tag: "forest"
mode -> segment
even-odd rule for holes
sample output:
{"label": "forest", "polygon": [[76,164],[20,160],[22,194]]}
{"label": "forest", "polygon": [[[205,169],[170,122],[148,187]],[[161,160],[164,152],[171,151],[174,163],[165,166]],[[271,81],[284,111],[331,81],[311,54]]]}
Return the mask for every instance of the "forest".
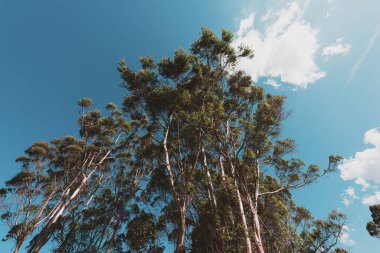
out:
{"label": "forest", "polygon": [[[124,94],[121,106],[111,102],[104,108],[96,108],[91,98],[78,99],[78,131],[70,136],[58,137],[51,140],[33,142],[16,161],[21,169],[0,188],[0,218],[7,227],[5,239],[14,242],[13,253],[24,249],[29,253],[35,253],[46,250],[57,253],[138,252],[214,253],[219,252],[296,253],[348,252],[339,247],[338,241],[346,221],[346,214],[333,209],[324,219],[315,219],[310,211],[296,203],[292,196],[293,191],[317,183],[322,177],[335,172],[342,158],[334,154],[326,158],[325,164],[307,164],[295,155],[296,141],[282,135],[281,128],[289,114],[284,107],[286,100],[284,96],[267,93],[246,73],[235,68],[241,59],[254,57],[254,52],[244,45],[233,47],[233,33],[223,30],[219,36],[209,29],[204,28],[188,50],[182,49],[176,50],[173,56],[156,61],[151,57],[140,57],[140,69],[132,70],[123,59],[116,65],[121,79],[120,88]],[[380,207],[372,206],[373,221],[366,226],[371,236],[380,236]]]}

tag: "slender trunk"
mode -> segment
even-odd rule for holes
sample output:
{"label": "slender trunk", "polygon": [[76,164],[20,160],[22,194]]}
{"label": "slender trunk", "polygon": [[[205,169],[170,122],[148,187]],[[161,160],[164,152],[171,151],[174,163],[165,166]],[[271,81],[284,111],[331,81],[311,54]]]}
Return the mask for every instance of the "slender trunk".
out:
{"label": "slender trunk", "polygon": [[252,224],[254,235],[255,243],[257,250],[258,253],[265,253],[265,250],[263,246],[263,243],[261,235],[261,228],[259,220],[258,212],[257,207],[257,201],[255,206],[253,202],[251,196],[250,197],[248,193],[247,195],[247,198],[249,206],[250,211],[253,219]]}
{"label": "slender trunk", "polygon": [[245,238],[246,244],[246,252],[248,253],[252,253],[252,245],[251,240],[249,236],[249,232],[247,222],[246,216],[244,210],[244,208],[240,192],[237,178],[235,172],[235,168],[231,161],[230,163],[231,169],[231,173],[234,179],[235,188],[238,202],[239,208],[239,212],[242,220]]}
{"label": "slender trunk", "polygon": [[59,224],[58,221],[50,224],[49,225],[49,226],[43,228],[40,233],[37,234],[35,238],[31,241],[31,245],[28,250],[28,253],[38,253],[41,249],[47,242],[52,234],[58,227]]}
{"label": "slender trunk", "polygon": [[210,201],[212,201],[214,208],[218,207],[217,206],[217,204],[216,200],[214,187],[212,181],[212,180],[209,169],[208,168],[207,160],[204,147],[202,145],[203,163],[204,170],[206,174],[206,177],[207,175],[209,197]]}
{"label": "slender trunk", "polygon": [[[238,180],[235,169],[235,167],[231,159],[231,157],[229,153],[227,153],[227,157],[226,157],[229,161],[229,163],[231,171],[231,176],[233,177],[237,199],[239,208],[239,213],[242,221],[245,239],[246,253],[252,253],[252,245],[250,237],[247,223],[247,219],[245,213],[243,204],[240,192]],[[225,142],[224,144],[228,146],[227,144],[230,136],[230,132],[229,121],[228,119],[226,122],[226,129]],[[224,175],[223,162],[220,155],[219,159],[220,165],[222,170]]]}
{"label": "slender trunk", "polygon": [[222,181],[225,182],[225,173],[223,163],[222,157],[223,156],[219,155],[219,159],[220,169],[222,177]]}
{"label": "slender trunk", "polygon": [[164,140],[163,141],[163,145],[165,156],[165,166],[168,172],[169,176],[170,183],[173,196],[174,199],[176,199],[176,201],[180,201],[179,200],[176,193],[176,189],[174,181],[174,177],[170,163],[169,152],[168,153],[167,142],[168,136],[171,122],[173,114],[169,118],[168,126],[165,132]]}
{"label": "slender trunk", "polygon": [[114,230],[109,244],[107,248],[106,253],[110,253],[112,247],[117,234],[118,229],[119,230],[121,220],[120,222],[120,219],[117,223],[117,224],[114,228]]}
{"label": "slender trunk", "polygon": [[185,253],[185,244],[186,224],[186,202],[187,201],[184,200],[180,201],[179,210],[179,222],[178,231],[176,248],[175,253]]}
{"label": "slender trunk", "polygon": [[18,253],[20,249],[26,238],[27,237],[23,237],[19,239],[18,239],[16,243],[15,247],[12,252],[14,253]]}
{"label": "slender trunk", "polygon": [[38,215],[32,220],[36,222],[33,229],[34,229],[46,218],[44,218],[40,220],[40,219],[46,208],[48,204],[53,197],[56,192],[57,191],[52,191],[50,194],[45,200],[41,206],[40,210],[38,214]]}
{"label": "slender trunk", "polygon": [[248,191],[247,196],[248,202],[252,216],[253,222],[253,226],[255,241],[256,246],[258,253],[265,253],[265,251],[261,235],[261,229],[258,212],[258,200],[259,196],[260,180],[260,167],[258,159],[256,159],[255,166],[256,170],[255,189],[254,197],[253,201]]}
{"label": "slender trunk", "polygon": [[185,253],[185,245],[186,223],[186,201],[178,196],[176,189],[173,172],[171,167],[169,154],[167,146],[167,143],[170,126],[172,120],[173,114],[169,116],[169,119],[167,129],[165,130],[164,141],[163,139],[163,144],[165,159],[165,166],[168,173],[171,187],[171,189],[174,201],[177,203],[179,210],[179,218],[178,231],[176,247],[175,253]]}

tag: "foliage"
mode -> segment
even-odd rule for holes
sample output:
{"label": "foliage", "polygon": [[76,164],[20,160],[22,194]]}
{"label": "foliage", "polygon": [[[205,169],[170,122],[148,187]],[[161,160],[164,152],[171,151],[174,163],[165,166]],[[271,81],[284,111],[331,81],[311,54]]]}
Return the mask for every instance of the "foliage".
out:
{"label": "foliage", "polygon": [[211,30],[203,28],[200,36],[191,46],[190,51],[177,50],[172,58],[164,58],[157,62],[151,57],[140,57],[140,70],[132,70],[123,59],[118,66],[125,94],[121,112],[113,102],[106,106],[107,113],[92,109],[93,101],[87,97],[80,100],[79,135],[54,139],[49,142],[35,142],[18,161],[23,169],[6,183],[6,188],[0,191],[3,209],[1,217],[10,227],[6,239],[16,240],[15,252],[29,239],[28,252],[38,252],[47,242],[51,242],[54,252],[160,252],[173,248],[178,252],[333,252],[344,223],[344,215],[335,211],[331,212],[327,220],[315,220],[307,209],[297,206],[292,199],[291,191],[316,182],[323,176],[334,171],[340,160],[340,156],[330,156],[325,170],[315,165],[306,165],[301,159],[292,156],[296,141],[281,137],[281,126],[287,115],[284,109],[285,97],[266,93],[262,87],[255,85],[249,75],[236,69],[239,60],[253,57],[252,51],[244,46],[232,47],[233,33],[223,30],[220,39]]}
{"label": "foliage", "polygon": [[370,209],[372,220],[373,221],[368,222],[366,228],[369,234],[374,237],[380,238],[380,205],[373,205],[368,209]]}

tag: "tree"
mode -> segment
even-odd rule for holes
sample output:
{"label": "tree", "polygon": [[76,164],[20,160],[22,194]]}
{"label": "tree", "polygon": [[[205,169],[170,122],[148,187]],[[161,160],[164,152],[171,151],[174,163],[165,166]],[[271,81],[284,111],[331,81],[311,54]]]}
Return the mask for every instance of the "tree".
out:
{"label": "tree", "polygon": [[[291,191],[313,183],[326,174],[334,171],[340,160],[340,156],[330,156],[326,169],[321,170],[315,165],[306,166],[301,159],[292,156],[296,142],[281,136],[281,124],[288,115],[284,110],[285,97],[265,93],[263,88],[254,84],[250,76],[235,68],[240,59],[253,57],[252,51],[244,46],[233,47],[233,33],[223,30],[220,39],[211,30],[204,28],[189,50],[178,49],[172,58],[164,58],[157,62],[151,57],[140,57],[141,69],[132,70],[123,59],[118,67],[125,93],[121,112],[113,103],[107,104],[107,114],[92,109],[92,99],[84,98],[78,101],[80,108],[79,135],[54,139],[49,142],[36,142],[26,152],[26,156],[18,159],[23,165],[22,171],[6,183],[8,188],[0,191],[5,212],[1,217],[11,225],[7,238],[15,239],[17,250],[29,238],[28,252],[37,253],[50,240],[54,252],[161,252],[172,243],[176,253],[193,252],[316,252],[333,250],[344,223],[344,215],[333,211],[327,220],[314,220],[309,211],[296,205],[292,199]],[[18,205],[9,208],[12,198]]]}
{"label": "tree", "polygon": [[337,243],[338,243],[338,239],[342,232],[345,221],[345,215],[336,211],[332,211],[329,215],[327,220],[314,220],[310,217],[304,217],[306,224],[303,228],[303,231],[301,232],[302,244],[301,248],[298,251],[306,253],[319,252],[330,252]]}
{"label": "tree", "polygon": [[22,163],[22,171],[17,174],[5,183],[7,188],[1,190],[1,202],[2,212],[1,219],[9,226],[9,230],[4,240],[12,239],[15,240],[15,247],[12,252],[16,253],[25,241],[42,221],[46,218],[45,214],[48,202],[51,201],[56,189],[54,182],[48,180],[48,177],[45,172],[46,164],[52,155],[52,148],[49,143],[40,141],[35,143],[25,151],[26,156],[20,156],[15,161]]}
{"label": "tree", "polygon": [[374,237],[380,238],[380,205],[373,205],[368,209],[370,209],[372,220],[373,221],[368,222],[366,228],[369,234]]}
{"label": "tree", "polygon": [[[236,49],[231,46],[233,35],[225,30],[219,40],[211,30],[203,29],[200,38],[192,44],[190,54],[181,49],[176,51],[173,59],[165,58],[155,64],[152,58],[140,58],[141,70],[134,71],[127,67],[124,61],[120,62],[118,69],[124,82],[122,85],[128,92],[124,100],[124,112],[131,117],[146,117],[148,123],[145,132],[150,136],[151,146],[147,146],[147,150],[152,151],[147,161],[149,165],[155,164],[157,168],[163,167],[167,170],[160,172],[162,176],[166,176],[169,187],[165,186],[174,204],[178,216],[176,252],[185,252],[186,220],[191,211],[189,205],[197,211],[199,193],[194,186],[195,179],[202,177],[211,208],[217,209],[216,189],[211,174],[220,178],[220,189],[225,189],[238,211],[246,252],[265,252],[261,229],[259,208],[262,199],[290,189],[299,188],[315,182],[325,174],[334,171],[340,159],[340,156],[330,156],[327,168],[321,172],[316,165],[306,166],[299,158],[288,158],[294,148],[294,140],[279,139],[281,124],[286,115],[283,111],[284,97],[265,94],[262,88],[252,84],[252,79],[243,72],[234,69],[240,58],[252,57],[251,50],[242,46]],[[277,188],[267,191],[262,186],[263,181],[269,176],[276,178]]]}

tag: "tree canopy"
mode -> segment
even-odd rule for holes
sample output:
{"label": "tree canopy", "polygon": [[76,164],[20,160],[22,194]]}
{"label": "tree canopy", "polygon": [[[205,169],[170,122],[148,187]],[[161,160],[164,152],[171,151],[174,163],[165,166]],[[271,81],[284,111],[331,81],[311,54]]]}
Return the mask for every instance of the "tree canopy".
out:
{"label": "tree canopy", "polygon": [[28,252],[38,252],[49,242],[55,252],[153,252],[174,251],[178,253],[189,252],[345,252],[335,247],[345,221],[345,215],[333,210],[325,220],[315,219],[307,209],[296,205],[291,194],[292,190],[317,182],[319,178],[335,170],[341,158],[337,156],[329,156],[323,170],[314,164],[307,165],[299,158],[293,156],[295,141],[281,136],[281,126],[287,115],[284,109],[285,97],[266,93],[262,87],[254,84],[250,76],[236,68],[240,59],[253,57],[252,50],[244,46],[232,47],[233,33],[223,30],[219,38],[211,30],[203,28],[199,37],[191,46],[189,51],[182,49],[176,50],[173,57],[160,59],[157,63],[152,57],[140,57],[140,69],[132,70],[123,59],[117,66],[125,93],[121,109],[111,102],[106,107],[106,113],[93,109],[92,99],[84,98],[79,100],[80,113],[78,121],[79,135],[53,139],[48,142],[39,141],[27,148],[24,155],[15,160],[21,164],[21,171],[5,183],[6,187],[0,191],[2,210],[1,219],[10,227],[5,239],[15,240],[15,253],[26,243]]}
{"label": "tree canopy", "polygon": [[372,220],[373,221],[368,222],[366,227],[369,234],[374,237],[380,238],[380,205],[373,205],[368,209],[370,209]]}

